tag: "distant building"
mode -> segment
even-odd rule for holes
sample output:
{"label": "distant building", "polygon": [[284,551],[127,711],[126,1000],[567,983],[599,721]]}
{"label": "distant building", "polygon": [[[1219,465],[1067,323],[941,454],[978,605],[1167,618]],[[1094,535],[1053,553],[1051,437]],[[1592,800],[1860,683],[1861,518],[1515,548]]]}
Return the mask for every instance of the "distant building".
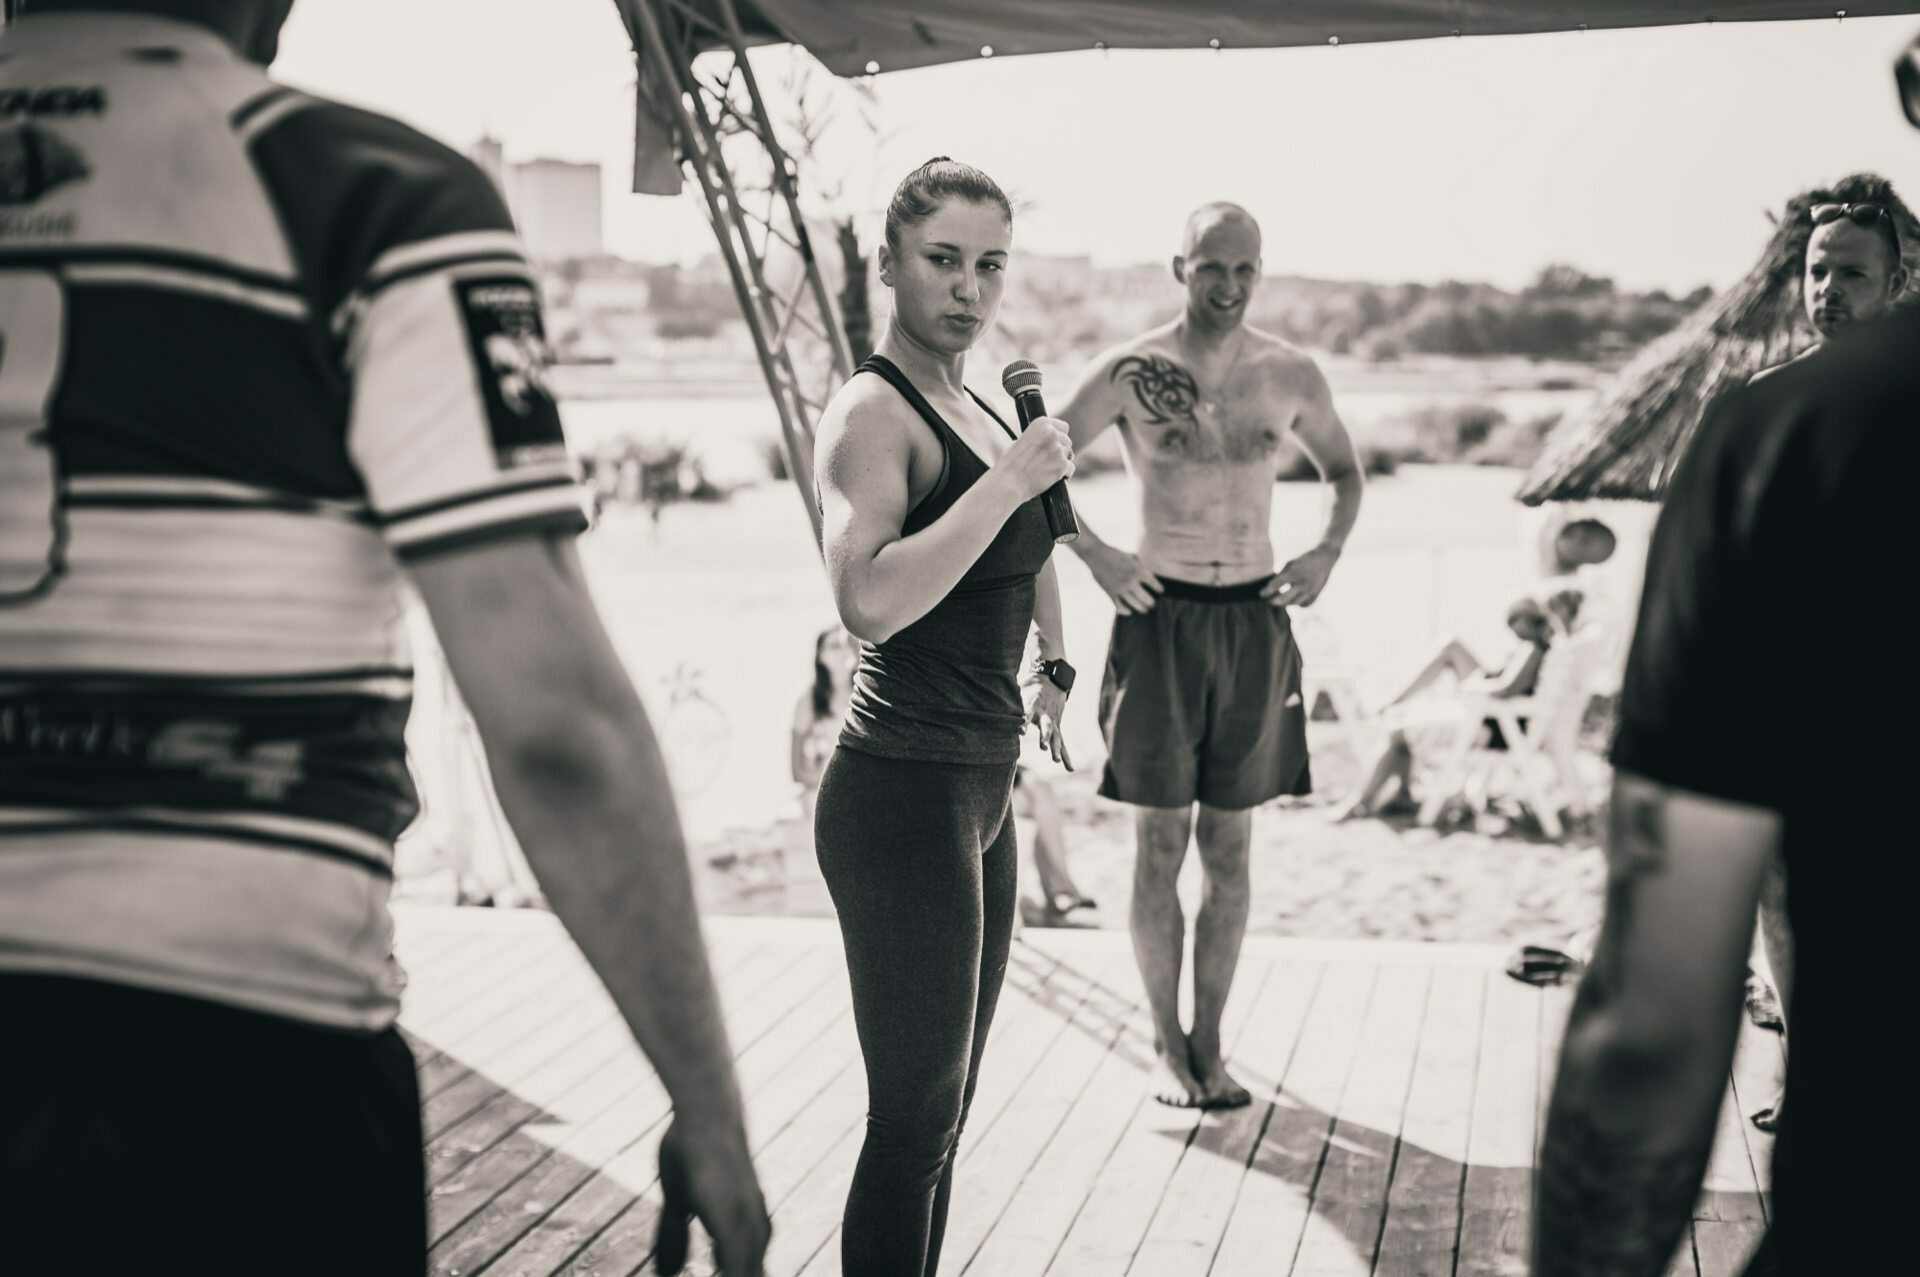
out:
{"label": "distant building", "polygon": [[601,169],[598,164],[539,159],[521,163],[506,163],[501,142],[486,136],[474,145],[469,157],[492,178],[505,197],[530,257],[543,262],[599,257],[604,254]]}
{"label": "distant building", "polygon": [[507,197],[531,256],[540,261],[597,257],[603,253],[600,166],[542,159],[511,166]]}
{"label": "distant building", "polygon": [[507,174],[503,147],[500,141],[489,136],[481,138],[475,145],[469,156],[494,183],[504,196],[507,189]]}

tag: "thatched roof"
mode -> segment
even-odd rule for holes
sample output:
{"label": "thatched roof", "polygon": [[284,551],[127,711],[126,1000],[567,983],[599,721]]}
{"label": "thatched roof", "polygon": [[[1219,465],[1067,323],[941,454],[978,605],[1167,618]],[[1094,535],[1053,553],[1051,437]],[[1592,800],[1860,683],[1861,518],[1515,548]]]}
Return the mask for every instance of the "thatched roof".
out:
{"label": "thatched roof", "polygon": [[[1738,284],[1705,304],[1676,330],[1653,342],[1616,377],[1588,413],[1569,416],[1557,429],[1517,495],[1525,504],[1596,499],[1658,500],[1714,397],[1745,384],[1755,373],[1805,352],[1817,338],[1803,316],[1800,278],[1811,227],[1807,213],[1814,191],[1791,200],[1758,265]],[[1887,201],[1894,210],[1909,279],[1908,304],[1920,290],[1920,225],[1897,197]],[[1855,190],[1885,180],[1859,173],[1834,185],[1855,200]]]}

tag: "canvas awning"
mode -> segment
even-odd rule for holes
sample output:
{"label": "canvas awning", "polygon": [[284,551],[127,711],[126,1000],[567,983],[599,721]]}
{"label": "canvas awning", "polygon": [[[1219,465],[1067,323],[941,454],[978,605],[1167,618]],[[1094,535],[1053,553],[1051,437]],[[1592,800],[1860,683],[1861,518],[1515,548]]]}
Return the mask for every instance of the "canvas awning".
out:
{"label": "canvas awning", "polygon": [[[904,70],[978,58],[985,47],[1002,56],[1107,48],[1202,49],[1217,40],[1222,48],[1300,46],[1689,24],[1716,21],[1810,20],[1920,13],[1920,4],[1821,0],[1724,0],[1707,4],[1676,0],[1389,0],[736,0],[734,7],[749,43],[786,41],[803,46],[836,74],[848,76]],[[718,17],[712,0],[691,0],[691,9]]]}

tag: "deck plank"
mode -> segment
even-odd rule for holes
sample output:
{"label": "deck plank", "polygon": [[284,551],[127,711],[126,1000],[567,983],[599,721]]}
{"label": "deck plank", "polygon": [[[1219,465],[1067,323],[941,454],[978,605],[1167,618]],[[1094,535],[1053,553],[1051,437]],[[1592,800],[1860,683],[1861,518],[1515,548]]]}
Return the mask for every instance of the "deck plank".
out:
{"label": "deck plank", "polygon": [[[851,993],[841,964],[828,952],[823,963],[824,977],[773,1030],[739,1053],[737,1068],[756,1165],[771,1208],[777,1208],[767,1164],[767,1152],[852,1058]],[[647,1132],[639,1142],[621,1151],[502,1255],[495,1266],[505,1273],[547,1274],[560,1270],[618,1223],[621,1231],[601,1253],[621,1263],[646,1254],[658,1219],[657,1165],[661,1127]],[[696,1273],[711,1257],[703,1234],[689,1262]],[[587,1272],[599,1265],[589,1256]],[[651,1193],[654,1207],[645,1205]]]}
{"label": "deck plank", "polygon": [[1144,1100],[1143,1081],[1151,1065],[1151,1023],[1137,971],[1130,960],[1122,965],[1102,1009],[1117,1024],[1106,1040],[1103,1056],[982,1246],[962,1271],[992,1277],[1038,1277],[1045,1272],[1075,1221],[1098,1174],[1129,1127]]}
{"label": "deck plank", "polygon": [[[637,1049],[627,1044],[601,1069],[518,1128],[434,1192],[430,1270],[438,1277],[473,1271],[498,1255],[604,1164],[666,1118],[670,1109],[665,1092]],[[769,950],[781,968],[769,983],[727,1009],[726,1028],[737,1050],[748,1048],[788,1014],[829,969],[818,950],[794,958]]]}
{"label": "deck plank", "polygon": [[1400,966],[1380,970],[1346,1087],[1337,1106],[1335,1126],[1313,1192],[1312,1208],[1293,1266],[1295,1277],[1370,1277],[1385,1214],[1395,1150],[1398,1143],[1421,1034],[1432,974],[1424,968]]}
{"label": "deck plank", "polygon": [[[625,1069],[624,1058],[635,1051],[630,1029],[616,1017],[599,1024],[569,1050],[550,1057],[515,1085],[431,1137],[427,1145],[428,1180],[437,1197],[442,1186],[468,1170],[469,1165],[550,1109],[591,1102],[588,1097],[605,1094],[607,1072]],[[767,945],[757,949],[734,973],[733,983],[723,987],[723,1003],[746,1004],[778,974],[788,959],[784,950]]]}
{"label": "deck plank", "polygon": [[1753,1220],[1718,1221],[1714,1220],[1699,1220],[1694,1223],[1694,1234],[1700,1277],[1742,1277],[1748,1260],[1764,1235],[1766,1224]]}
{"label": "deck plank", "polygon": [[[1098,970],[1077,959],[1064,960],[1028,946],[1016,947],[1002,1003],[1011,994],[1031,1004],[1002,1034],[998,1013],[990,1042],[992,1068],[983,1067],[962,1140],[951,1212],[960,1206],[959,1176],[966,1175],[968,1197],[986,1187],[969,1167],[982,1140],[990,1139],[1052,1046],[1075,1029],[1075,1020],[1105,979],[1111,979],[1120,967],[1109,960]],[[804,1277],[839,1277],[841,1270],[838,1228],[802,1270]]]}
{"label": "deck plank", "polygon": [[1743,1011],[1733,1073],[1733,1085],[1740,1129],[1760,1189],[1762,1212],[1771,1219],[1771,1191],[1774,1136],[1755,1127],[1749,1118],[1752,1113],[1773,1103],[1784,1078],[1785,1063],[1781,1035],[1753,1024]]}
{"label": "deck plank", "polygon": [[[864,1067],[856,1064],[853,1071],[860,1083],[858,1102],[847,1128],[787,1194],[768,1259],[769,1273],[837,1271],[839,1259],[839,1227],[865,1130],[866,1102]],[[999,1103],[1010,1093],[1003,1073],[1011,1061],[1003,1062],[1000,1051],[1024,1052],[1048,1040],[1062,1027],[1055,1009],[1080,977],[1076,967],[1026,945],[1016,946],[990,1035],[990,1045],[969,1119],[969,1129],[991,1127]]]}
{"label": "deck plank", "polygon": [[1538,990],[1508,978],[1489,980],[1469,1141],[1469,1163],[1464,1187],[1458,1277],[1524,1277],[1527,1267],[1538,1110],[1539,1036],[1542,1004]]}
{"label": "deck plank", "polygon": [[1344,961],[1328,965],[1320,976],[1280,1095],[1276,1098],[1216,1254],[1212,1273],[1289,1273],[1311,1210],[1311,1194],[1333,1129],[1335,1113],[1358,1051],[1361,1032],[1379,974],[1371,964]]}
{"label": "deck plank", "polygon": [[[1150,1071],[1141,1078],[1141,1106],[1095,1178],[1088,1197],[1046,1272],[1059,1277],[1084,1277],[1124,1272],[1142,1241],[1153,1215],[1201,1121],[1197,1111],[1167,1108],[1144,1095]],[[1228,1059],[1237,1059],[1243,1034],[1274,964],[1267,958],[1253,958],[1239,971],[1222,1019],[1221,1034]],[[1146,1056],[1151,1059],[1150,1037]]]}
{"label": "deck plank", "polygon": [[1212,1267],[1254,1152],[1280,1092],[1322,969],[1318,964],[1287,960],[1276,962],[1253,1008],[1232,1062],[1236,1078],[1254,1094],[1253,1103],[1239,1110],[1205,1114],[1163,1197],[1129,1271],[1154,1277],[1204,1277]]}
{"label": "deck plank", "polygon": [[1068,1024],[1036,1061],[984,1136],[962,1147],[943,1251],[943,1265],[962,1272],[984,1243],[1105,1055],[1112,1037],[1136,1002],[1117,998],[1112,991],[1132,967],[1132,955],[1115,952],[1097,965],[1086,964],[1090,978]]}
{"label": "deck plank", "polygon": [[[1533,1165],[1571,990],[1536,991],[1499,976],[1494,953],[1471,947],[1252,941],[1228,1017],[1236,1075],[1257,1093],[1249,1110],[1200,1116],[1162,1109],[1145,1098],[1151,1031],[1125,935],[1030,932],[1011,971],[963,1147],[943,1272],[995,1277],[1134,1272],[1154,1276],[1368,1273],[1383,1277],[1450,1277],[1471,1274],[1524,1272]],[[403,907],[395,947],[411,978],[401,1025],[422,1066],[435,1240],[433,1271],[540,1277],[618,1277],[646,1271],[658,1210],[655,1158],[669,1109],[656,1077],[556,919],[534,912]],[[762,1183],[776,1222],[769,1277],[838,1277],[837,1229],[865,1121],[865,1087],[838,938],[830,924],[718,918],[708,932]],[[1744,1120],[1778,1082],[1779,1038],[1745,1024],[1701,1208],[1669,1277],[1734,1277],[1764,1232],[1772,1141]],[[688,1271],[712,1271],[703,1238]]]}
{"label": "deck plank", "polygon": [[1375,1267],[1376,1277],[1452,1277],[1457,1247],[1486,984],[1494,975],[1476,970],[1438,969],[1434,972],[1388,1196],[1388,1207]]}

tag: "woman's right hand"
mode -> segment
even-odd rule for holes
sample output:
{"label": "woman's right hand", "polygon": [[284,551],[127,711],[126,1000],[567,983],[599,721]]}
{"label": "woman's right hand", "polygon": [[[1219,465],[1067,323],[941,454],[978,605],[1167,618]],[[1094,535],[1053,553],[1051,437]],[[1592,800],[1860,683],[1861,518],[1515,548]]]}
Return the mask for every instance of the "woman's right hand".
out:
{"label": "woman's right hand", "polygon": [[1010,447],[993,465],[990,471],[1008,484],[1021,504],[1038,496],[1057,482],[1070,477],[1074,473],[1073,452],[1065,421],[1050,417],[1040,417],[1031,422]]}

